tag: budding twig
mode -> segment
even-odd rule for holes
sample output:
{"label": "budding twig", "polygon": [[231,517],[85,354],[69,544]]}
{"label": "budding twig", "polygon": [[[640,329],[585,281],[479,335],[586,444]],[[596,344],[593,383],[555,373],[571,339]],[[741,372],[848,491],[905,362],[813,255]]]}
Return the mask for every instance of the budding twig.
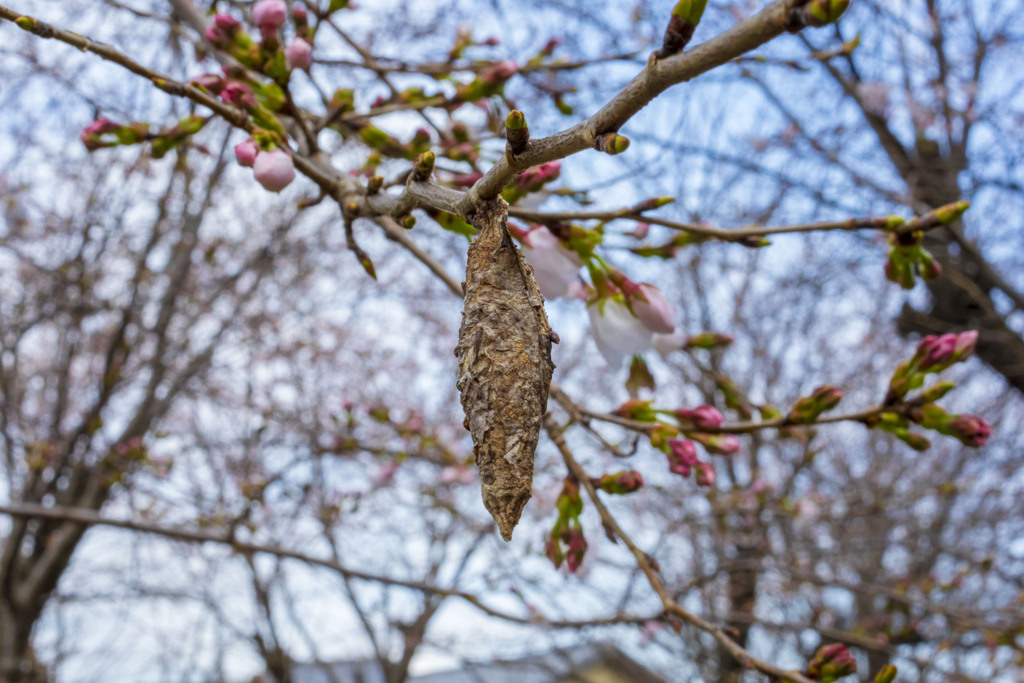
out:
{"label": "budding twig", "polygon": [[591,478],[577,460],[565,441],[563,429],[549,413],[544,418],[544,428],[561,455],[570,473],[577,479],[600,516],[604,527],[621,540],[630,552],[652,588],[661,600],[665,614],[674,616],[691,625],[711,635],[734,659],[763,673],[796,683],[814,683],[799,672],[782,669],[756,657],[727,635],[724,629],[685,609],[676,602],[654,568],[649,557],[622,528],[600,498]]}

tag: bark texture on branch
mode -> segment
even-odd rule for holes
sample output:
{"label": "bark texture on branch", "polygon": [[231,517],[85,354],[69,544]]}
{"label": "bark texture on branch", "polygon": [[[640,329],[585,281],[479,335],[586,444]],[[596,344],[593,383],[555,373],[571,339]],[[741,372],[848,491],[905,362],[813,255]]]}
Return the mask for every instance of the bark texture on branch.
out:
{"label": "bark texture on branch", "polygon": [[508,541],[532,492],[533,460],[552,377],[551,343],[557,340],[547,321],[541,295],[531,268],[522,258],[506,227],[507,206],[501,198],[482,204],[471,220],[480,233],[469,248],[462,323],[455,352],[458,362],[458,387],[474,445],[474,454],[480,475],[484,505],[497,523],[502,537]]}

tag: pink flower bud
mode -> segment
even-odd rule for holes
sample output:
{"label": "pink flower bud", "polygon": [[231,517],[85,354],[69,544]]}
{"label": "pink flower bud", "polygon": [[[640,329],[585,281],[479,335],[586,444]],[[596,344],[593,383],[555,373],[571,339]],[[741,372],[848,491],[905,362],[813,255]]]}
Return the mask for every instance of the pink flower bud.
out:
{"label": "pink flower bud", "polygon": [[215,24],[211,23],[205,27],[204,34],[208,41],[216,47],[221,48],[225,48],[230,44],[231,40],[227,34]]}
{"label": "pink flower bud", "polygon": [[214,25],[230,35],[232,35],[241,28],[240,22],[227,14],[217,14],[214,18]]}
{"label": "pink flower bud", "polygon": [[261,0],[255,4],[252,10],[252,17],[255,24],[260,27],[269,26],[276,29],[282,25],[287,15],[287,8],[286,3],[282,0]]}
{"label": "pink flower bud", "polygon": [[285,50],[286,63],[289,70],[298,69],[304,70],[308,69],[311,64],[312,58],[312,46],[305,40],[301,38],[296,38]]}
{"label": "pink flower bud", "polygon": [[252,89],[246,84],[236,81],[230,81],[224,88],[220,94],[221,99],[225,102],[241,108],[250,108],[256,106],[256,100]]}
{"label": "pink flower bud", "polygon": [[224,78],[215,74],[203,74],[189,79],[187,83],[203,89],[214,95],[219,95],[227,83]]}
{"label": "pink flower bud", "polygon": [[724,419],[723,415],[716,409],[709,405],[702,405],[697,408],[690,410],[680,409],[676,410],[674,414],[680,419],[690,423],[699,429],[716,429],[723,423]]}
{"label": "pink flower bud", "polygon": [[250,138],[235,146],[234,150],[237,162],[244,167],[252,167],[260,150],[255,141]]}
{"label": "pink flower bud", "polygon": [[669,452],[667,455],[669,462],[669,471],[687,478],[691,474],[691,468],[699,464],[696,453],[696,448],[693,442],[680,438],[672,438],[667,442],[669,446]]}
{"label": "pink flower bud", "polygon": [[268,152],[262,152],[256,157],[253,167],[256,180],[267,190],[273,192],[279,192],[292,182],[295,177],[295,168],[291,157],[281,149],[275,149]]}
{"label": "pink flower bud", "polygon": [[596,487],[608,493],[621,495],[634,492],[643,486],[644,481],[642,476],[639,472],[632,470],[611,474],[607,474],[594,481]]}
{"label": "pink flower bud", "polygon": [[836,643],[819,648],[807,669],[807,674],[812,678],[824,681],[835,681],[843,677],[857,672],[856,662],[849,650],[842,643]]}
{"label": "pink flower bud", "polygon": [[654,332],[662,334],[671,334],[675,328],[672,307],[662,295],[656,286],[642,282],[639,286],[639,293],[643,298],[637,297],[633,299],[633,308],[639,319],[646,327]]}
{"label": "pink flower bud", "polygon": [[582,562],[587,549],[587,543],[584,537],[582,529],[578,527],[574,527],[563,534],[567,542],[566,559],[569,572],[574,574],[578,569]]}
{"label": "pink flower bud", "polygon": [[968,330],[957,335],[954,353],[958,359],[962,360],[973,354],[979,334],[977,330]]}
{"label": "pink flower bud", "polygon": [[933,341],[927,350],[924,360],[921,367],[939,364],[949,359],[955,350],[957,343],[957,335],[950,333],[942,335]]}
{"label": "pink flower bud", "polygon": [[212,22],[206,26],[205,35],[210,42],[217,47],[224,48],[229,47],[236,33],[240,30],[242,24],[228,14],[217,14]]}
{"label": "pink flower bud", "polygon": [[121,126],[103,117],[96,119],[80,133],[80,139],[87,150],[93,151],[102,147],[110,146],[116,143],[106,143],[101,138],[102,134],[114,132],[120,130]]}
{"label": "pink flower bud", "polygon": [[490,85],[496,85],[504,82],[508,80],[518,72],[518,66],[516,62],[512,60],[503,60],[482,71],[480,77],[483,82]]}
{"label": "pink flower bud", "polygon": [[517,189],[527,192],[537,191],[546,183],[557,179],[560,174],[561,163],[558,161],[553,161],[540,164],[529,169],[520,174],[515,182]]}
{"label": "pink flower bud", "polygon": [[696,467],[695,480],[698,485],[708,487],[713,486],[716,480],[716,473],[713,466],[709,463],[699,462]]}
{"label": "pink flower bud", "polygon": [[976,447],[983,447],[992,434],[991,425],[983,418],[972,415],[959,415],[947,423],[946,427],[950,433],[967,446]]}
{"label": "pink flower bud", "polygon": [[689,433],[688,431],[687,436],[701,444],[710,454],[729,455],[737,453],[741,448],[741,443],[737,435],[733,434],[725,434]]}

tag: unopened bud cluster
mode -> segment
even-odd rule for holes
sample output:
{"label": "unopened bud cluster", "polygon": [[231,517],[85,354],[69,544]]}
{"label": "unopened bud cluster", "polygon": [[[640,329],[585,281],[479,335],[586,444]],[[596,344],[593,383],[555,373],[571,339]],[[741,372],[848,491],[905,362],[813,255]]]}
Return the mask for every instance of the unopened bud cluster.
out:
{"label": "unopened bud cluster", "polygon": [[[546,553],[556,568],[566,564],[569,572],[575,573],[582,562],[587,548],[587,544],[579,518],[583,508],[583,504],[579,488],[579,482],[570,476],[564,480],[563,487],[556,501],[557,519],[546,540]],[[640,478],[637,487],[643,482]]]}
{"label": "unopened bud cluster", "polygon": [[911,397],[910,393],[922,387],[927,375],[940,372],[968,358],[973,352],[979,335],[975,330],[936,336],[925,337],[918,345],[912,358],[899,365],[890,381],[885,403],[889,406],[905,405],[899,410],[886,411],[865,421],[868,425],[893,434],[916,450],[926,450],[930,444],[926,438],[909,430],[912,424],[956,438],[967,447],[982,447],[992,435],[991,425],[983,418],[973,415],[948,413],[935,403],[955,387],[954,383],[949,381],[938,382],[922,390],[917,396]]}

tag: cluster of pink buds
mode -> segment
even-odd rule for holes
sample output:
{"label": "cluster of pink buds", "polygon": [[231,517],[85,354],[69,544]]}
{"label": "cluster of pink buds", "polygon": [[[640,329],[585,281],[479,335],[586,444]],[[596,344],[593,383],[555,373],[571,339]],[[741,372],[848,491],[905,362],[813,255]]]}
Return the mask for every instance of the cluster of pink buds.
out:
{"label": "cluster of pink buds", "polygon": [[669,471],[684,477],[689,477],[692,471],[696,471],[695,480],[699,486],[713,486],[716,476],[712,464],[698,459],[696,448],[693,442],[682,438],[672,438],[667,441],[668,448],[666,453],[669,463]]}
{"label": "cluster of pink buds", "polygon": [[279,147],[268,151],[263,151],[251,137],[234,148],[236,159],[241,166],[253,168],[255,179],[267,190],[273,192],[279,192],[292,182],[296,174],[294,164],[290,155]]}
{"label": "cluster of pink buds", "polygon": [[300,5],[296,5],[292,12],[295,29],[295,40],[284,49],[282,59],[279,32],[289,14],[285,0],[261,0],[253,6],[251,13],[252,22],[260,29],[261,43],[257,45],[243,29],[240,22],[228,14],[216,14],[206,28],[205,35],[211,44],[217,48],[228,52],[246,67],[261,71],[280,82],[287,79],[287,72],[297,69],[305,70],[310,67],[312,60],[312,32],[309,27],[307,10]]}
{"label": "cluster of pink buds", "polygon": [[557,569],[564,561],[570,573],[576,573],[582,562],[588,546],[581,526],[576,525],[563,527],[556,536],[553,532],[546,541],[546,553]]}
{"label": "cluster of pink buds", "polygon": [[892,377],[886,399],[887,403],[893,403],[903,398],[911,391],[921,387],[927,374],[941,372],[956,363],[962,362],[972,355],[978,338],[978,332],[972,330],[959,333],[951,333],[939,336],[926,336],[918,345],[914,355],[910,360],[900,364]]}
{"label": "cluster of pink buds", "polygon": [[574,574],[581,565],[587,548],[587,544],[579,518],[583,508],[583,503],[580,494],[578,481],[570,476],[564,480],[563,487],[556,501],[558,517],[546,540],[546,553],[557,569],[565,562],[569,571]]}

